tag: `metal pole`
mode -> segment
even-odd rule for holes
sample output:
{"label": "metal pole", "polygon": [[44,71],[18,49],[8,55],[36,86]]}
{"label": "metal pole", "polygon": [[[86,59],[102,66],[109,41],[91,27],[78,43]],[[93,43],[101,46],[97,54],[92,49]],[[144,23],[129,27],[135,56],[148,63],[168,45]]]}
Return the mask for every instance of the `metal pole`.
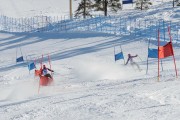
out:
{"label": "metal pole", "polygon": [[[114,47],[114,58],[115,56],[115,45]],[[116,63],[116,59],[115,57],[115,61]]]}
{"label": "metal pole", "polygon": [[164,42],[165,40],[165,21],[163,19],[163,23],[164,35]]}
{"label": "metal pole", "polygon": [[[173,46],[172,44],[173,57],[174,64],[175,68],[176,76],[178,79],[178,76],[176,64],[175,58],[174,55]],[[170,39],[171,45],[172,43],[172,39],[170,27],[168,27],[168,30]]]}
{"label": "metal pole", "polygon": [[159,59],[160,59],[159,55],[159,51],[160,41],[160,33],[158,28],[158,83],[160,78],[159,65]]}
{"label": "metal pole", "polygon": [[[123,53],[122,48],[120,44],[120,48],[123,55]],[[125,64],[124,54],[123,56],[124,64]]]}
{"label": "metal pole", "polygon": [[179,30],[177,30],[177,42],[179,39]]}
{"label": "metal pole", "polygon": [[69,4],[70,3],[69,5],[70,11],[70,19],[72,19],[72,0],[70,0]]}
{"label": "metal pole", "polygon": [[148,64],[149,52],[150,40],[149,38],[148,47],[148,52],[147,61],[147,65],[146,74],[147,76],[148,70]]}

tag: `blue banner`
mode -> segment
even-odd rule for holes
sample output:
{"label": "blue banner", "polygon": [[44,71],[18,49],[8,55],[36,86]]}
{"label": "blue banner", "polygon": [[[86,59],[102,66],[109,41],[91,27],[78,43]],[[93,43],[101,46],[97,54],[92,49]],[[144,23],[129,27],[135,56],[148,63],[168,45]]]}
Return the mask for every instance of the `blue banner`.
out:
{"label": "blue banner", "polygon": [[124,59],[123,53],[121,52],[117,54],[115,54],[115,61],[120,59]]}
{"label": "blue banner", "polygon": [[123,0],[123,2],[122,0],[123,4],[128,4],[133,3],[133,0]]}
{"label": "blue banner", "polygon": [[158,58],[158,49],[154,49],[148,48],[148,58]]}
{"label": "blue banner", "polygon": [[31,63],[29,63],[28,66],[29,71],[37,67],[35,66],[34,62]]}
{"label": "blue banner", "polygon": [[17,62],[23,62],[24,60],[22,55],[21,57],[17,58],[16,61]]}

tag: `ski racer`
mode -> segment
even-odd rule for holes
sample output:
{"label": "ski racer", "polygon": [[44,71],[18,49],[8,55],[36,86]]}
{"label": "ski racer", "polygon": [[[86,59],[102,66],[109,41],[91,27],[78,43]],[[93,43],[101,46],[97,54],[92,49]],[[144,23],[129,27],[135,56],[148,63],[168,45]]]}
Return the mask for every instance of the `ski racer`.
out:
{"label": "ski racer", "polygon": [[125,65],[127,65],[130,60],[131,65],[134,61],[133,60],[133,58],[134,58],[138,56],[139,55],[131,56],[131,54],[128,54],[128,58],[127,61]]}
{"label": "ski racer", "polygon": [[54,71],[48,68],[44,65],[43,66],[43,70],[42,68],[41,75],[42,75],[46,77],[48,77],[52,79],[52,76],[47,72],[49,71],[54,72]]}
{"label": "ski racer", "polygon": [[128,54],[128,58],[126,64],[124,65],[127,65],[130,60],[130,64],[131,64],[133,68],[134,64],[138,69],[140,72],[141,70],[139,66],[136,62],[133,61],[133,58],[137,57],[138,55],[133,56],[130,54]]}

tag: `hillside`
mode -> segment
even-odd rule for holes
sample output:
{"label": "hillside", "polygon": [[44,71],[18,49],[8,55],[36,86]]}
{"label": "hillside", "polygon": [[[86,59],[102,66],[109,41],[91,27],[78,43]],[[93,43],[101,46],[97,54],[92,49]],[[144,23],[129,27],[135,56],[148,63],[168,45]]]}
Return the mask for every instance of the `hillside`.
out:
{"label": "hillside", "polygon": [[[0,13],[1,15],[5,15],[9,17],[13,17],[17,18],[24,17],[30,17],[42,15],[53,16],[69,16],[69,0],[50,0],[52,1],[44,0],[1,0],[0,9]],[[76,8],[78,3],[77,1],[73,1],[73,10],[74,12]]]}

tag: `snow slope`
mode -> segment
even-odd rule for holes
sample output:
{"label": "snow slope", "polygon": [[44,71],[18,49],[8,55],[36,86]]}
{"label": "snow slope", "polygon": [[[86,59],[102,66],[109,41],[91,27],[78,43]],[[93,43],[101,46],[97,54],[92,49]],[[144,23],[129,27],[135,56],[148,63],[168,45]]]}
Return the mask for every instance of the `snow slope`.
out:
{"label": "snow slope", "polygon": [[[0,106],[0,118],[3,120],[72,120],[158,120],[179,120],[180,110],[180,86],[180,79],[176,78],[173,64],[172,57],[167,58],[163,60],[163,71],[161,70],[161,75],[160,82],[157,82],[157,59],[149,59],[149,68],[148,75],[146,75],[147,45],[148,46],[147,36],[132,36],[128,35],[117,36],[109,34],[89,32],[49,33],[1,33],[0,34]],[[52,69],[55,71],[54,76],[54,85],[46,87],[41,87],[38,95],[38,78],[34,78],[33,70],[29,73],[27,66],[27,62],[15,64],[16,52],[17,49],[17,55],[20,56],[20,47],[27,60],[33,60],[39,58],[44,54],[44,62],[48,67],[47,55],[51,55],[52,65]],[[122,60],[115,62],[114,59],[114,46],[116,46],[116,52],[120,51],[119,45],[121,45],[125,56],[125,60],[127,60],[127,54],[130,53],[134,55],[138,53],[139,57],[133,60],[139,65],[142,70],[140,72],[136,66],[126,65],[128,66],[123,65],[124,61]],[[178,72],[179,74],[180,64],[180,50],[179,43],[173,43]],[[158,13],[164,11],[159,9],[157,13],[157,17],[162,15]],[[151,43],[151,47],[155,47],[156,42],[155,41]],[[177,23],[179,21],[179,17],[173,17]],[[148,16],[148,12],[141,15],[141,17]],[[178,10],[180,9],[175,9],[176,15],[179,15]],[[37,63],[37,67],[39,67],[39,63]]]}
{"label": "snow slope", "polygon": [[[6,48],[5,50],[1,50],[1,63],[5,67],[1,67],[0,80],[1,91],[0,102],[0,109],[1,119],[5,120],[12,119],[18,120],[29,119],[39,120],[40,119],[61,119],[63,120],[98,119],[102,120],[106,119],[110,120],[139,119],[147,120],[154,119],[178,119],[179,111],[180,94],[179,91],[179,79],[175,79],[175,74],[171,58],[167,59],[163,62],[164,68],[160,82],[157,82],[157,60],[150,60],[149,75],[145,75],[147,51],[147,41],[139,38],[135,39],[129,43],[124,43],[123,38],[113,36],[106,34],[84,33],[55,34],[53,36],[49,35],[46,39],[41,39],[46,35],[42,34],[27,34],[32,37],[23,40],[23,42],[17,39],[26,36],[26,34],[17,35],[15,34],[0,34],[5,38],[1,40],[1,44],[9,42],[14,39],[18,41],[13,44],[1,46],[1,49]],[[21,43],[25,43],[21,48],[26,56],[36,57],[43,53],[51,53],[52,67],[55,71],[54,77],[55,81],[53,86],[41,88],[38,95],[38,78],[34,79],[33,71],[29,74],[26,64],[15,64],[15,57],[14,57],[16,46]],[[141,57],[142,61],[138,58],[134,60],[140,65],[142,71],[140,72],[135,66],[133,69],[131,65],[124,66],[122,61],[114,62],[113,51],[113,45],[118,42],[123,44],[122,47],[126,56],[128,53],[137,54]],[[179,47],[175,47],[175,51],[177,58],[178,71],[180,62],[179,59]],[[77,36],[71,38],[69,34]],[[48,65],[47,61],[43,62]]]}
{"label": "snow slope", "polygon": [[[69,0],[34,0],[0,0],[1,4],[0,5],[0,14],[5,15],[9,17],[30,17],[42,15],[53,16],[69,16]],[[78,3],[78,1],[76,1],[72,0],[73,4],[72,5],[73,9],[71,10],[75,11]]]}

